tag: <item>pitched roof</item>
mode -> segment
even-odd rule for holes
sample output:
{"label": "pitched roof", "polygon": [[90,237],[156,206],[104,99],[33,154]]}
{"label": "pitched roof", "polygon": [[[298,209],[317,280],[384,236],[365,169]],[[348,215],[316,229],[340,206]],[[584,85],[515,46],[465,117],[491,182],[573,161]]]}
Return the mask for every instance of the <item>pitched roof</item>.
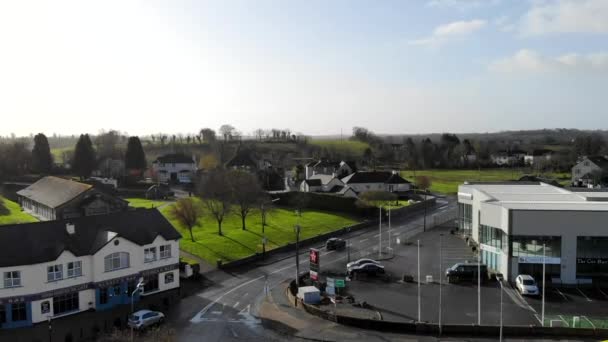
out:
{"label": "pitched roof", "polygon": [[320,180],[322,185],[325,185],[332,181],[333,179],[337,178],[331,175],[320,174],[316,174],[310,177],[309,176],[309,180],[313,180],[317,179]]}
{"label": "pitched roof", "polygon": [[389,183],[393,184],[398,183],[410,183],[398,175],[388,171],[365,171],[363,172],[356,172],[350,175],[343,178],[342,180],[345,184],[364,183]]}
{"label": "pitched roof", "polygon": [[319,179],[308,179],[304,181],[310,186],[321,186],[322,184],[321,180]]}
{"label": "pitched roof", "polygon": [[533,156],[542,156],[546,154],[550,154],[554,153],[554,151],[547,149],[536,149],[529,153]]}
{"label": "pitched roof", "polygon": [[66,179],[51,176],[47,176],[17,193],[19,195],[49,207],[50,208],[55,208],[70,201],[76,197],[92,188],[92,185],[81,183]]}
{"label": "pitched roof", "polygon": [[253,154],[254,154],[252,150],[244,148],[239,148],[236,152],[232,159],[226,163],[226,167],[244,167],[257,168],[258,165],[254,158]]}
{"label": "pitched roof", "polygon": [[588,159],[595,164],[601,168],[605,170],[608,170],[608,159],[603,156],[590,156],[586,158]]}
{"label": "pitched roof", "polygon": [[175,154],[169,154],[161,156],[160,156],[153,162],[156,163],[194,163],[194,161],[192,157],[191,156],[187,156],[183,154],[177,153],[173,153]]}
{"label": "pitched roof", "polygon": [[[167,240],[175,240],[182,237],[165,218],[155,209],[138,209],[111,214],[82,217],[68,220],[48,221],[34,223],[0,226],[0,267],[6,267],[41,263],[56,260],[63,251],[69,251],[76,256],[93,255],[114,237],[119,236],[141,246],[152,243],[159,234]],[[67,233],[66,228],[67,223],[75,224],[75,233],[71,235]]]}

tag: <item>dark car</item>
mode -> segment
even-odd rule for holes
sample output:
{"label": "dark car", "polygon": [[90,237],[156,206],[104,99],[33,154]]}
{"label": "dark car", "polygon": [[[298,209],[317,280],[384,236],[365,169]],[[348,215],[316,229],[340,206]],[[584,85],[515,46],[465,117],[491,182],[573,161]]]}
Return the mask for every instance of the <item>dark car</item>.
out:
{"label": "dark car", "polygon": [[448,283],[452,283],[464,281],[469,282],[477,282],[478,278],[478,271],[480,271],[480,277],[482,282],[488,279],[488,275],[487,266],[483,264],[471,263],[457,263],[451,267],[446,270],[446,277]]}
{"label": "dark car", "polygon": [[345,248],[346,246],[346,241],[342,239],[336,238],[331,238],[327,240],[326,245],[326,249],[329,250],[340,250]]}
{"label": "dark car", "polygon": [[364,274],[372,276],[375,276],[380,274],[384,274],[385,272],[384,266],[378,264],[372,263],[368,263],[360,265],[351,267],[347,269],[347,273],[351,275]]}

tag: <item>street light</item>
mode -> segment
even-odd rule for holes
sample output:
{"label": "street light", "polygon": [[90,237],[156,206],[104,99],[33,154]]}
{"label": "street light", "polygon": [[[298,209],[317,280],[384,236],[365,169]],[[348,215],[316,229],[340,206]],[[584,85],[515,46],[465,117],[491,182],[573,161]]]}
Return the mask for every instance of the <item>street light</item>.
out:
{"label": "street light", "polygon": [[[421,322],[421,286],[420,281],[421,283],[420,266],[420,240],[417,240],[417,264],[418,282],[417,286],[418,294],[418,322]],[[441,268],[440,271],[441,273]]]}
{"label": "street light", "polygon": [[52,340],[52,319],[50,314],[47,318],[48,324],[49,338],[49,342],[53,341]]}
{"label": "street light", "polygon": [[542,282],[543,280],[542,287],[542,306],[541,313],[542,325],[544,328],[545,316],[545,293],[546,265],[546,246],[544,242],[543,245],[543,251],[542,278]]}
{"label": "street light", "polygon": [[504,290],[502,280],[502,276],[500,279],[499,277],[500,293],[500,324],[499,341],[502,342],[503,338],[503,294]]}
{"label": "street light", "polygon": [[[294,228],[296,236],[296,259],[295,257],[296,263],[296,285],[299,289],[300,284],[299,279],[299,239],[300,235],[301,227],[298,222],[298,224],[296,224]],[[299,210],[298,213],[299,215]]]}
{"label": "street light", "polygon": [[[134,311],[134,295],[138,292],[142,292],[145,283],[143,277],[140,277],[135,289],[134,290],[131,294],[131,312],[133,315]],[[131,326],[131,341],[135,340],[134,339],[134,328],[132,324]]]}
{"label": "street light", "polygon": [[442,244],[443,234],[440,234],[439,241],[439,320],[438,324],[439,328],[439,333],[441,336],[442,328],[442,273],[443,275],[442,268]]}
{"label": "street light", "polygon": [[378,252],[379,252],[378,257],[380,260],[381,256],[381,238],[382,230],[381,232],[382,216],[382,208],[380,204],[379,206],[379,236],[378,234],[379,240],[379,245]]}
{"label": "street light", "polygon": [[[265,204],[262,202],[261,206],[262,218],[262,248],[263,246],[262,254],[262,258],[265,259],[266,247],[267,239],[265,235],[266,215],[267,214],[264,207]],[[270,201],[272,203],[276,202],[280,200],[280,198],[277,198]]]}

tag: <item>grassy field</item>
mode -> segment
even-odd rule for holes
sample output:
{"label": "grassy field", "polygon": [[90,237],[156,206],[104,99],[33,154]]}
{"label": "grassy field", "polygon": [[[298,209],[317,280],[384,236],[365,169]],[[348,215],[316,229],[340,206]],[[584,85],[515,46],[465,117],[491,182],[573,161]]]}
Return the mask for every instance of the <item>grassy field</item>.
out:
{"label": "grassy field", "polygon": [[[482,169],[481,171],[477,170],[430,170],[402,171],[400,174],[408,180],[413,182],[416,176],[424,175],[429,177],[432,182],[431,191],[447,194],[453,194],[457,192],[458,185],[462,184],[465,181],[495,181],[516,180],[526,174],[530,173],[528,169]],[[547,173],[542,176],[552,178],[563,184],[568,183],[570,179],[570,175],[565,173]]]}
{"label": "grassy field", "polygon": [[354,157],[361,157],[366,149],[369,148],[369,144],[363,142],[357,141],[348,140],[313,140],[310,142],[311,144],[326,148],[330,151],[333,151],[342,155],[348,155]]}
{"label": "grassy field", "polygon": [[53,148],[51,149],[51,153],[55,162],[62,162],[63,160],[63,153],[72,151],[75,148],[71,147],[65,147],[63,148]]}
{"label": "grassy field", "polygon": [[[193,230],[196,241],[192,243],[188,230],[170,217],[170,205],[160,210],[178,230],[183,236],[180,248],[213,264],[219,259],[225,262],[239,259],[262,251],[261,219],[259,214],[253,213],[247,218],[247,230],[242,231],[240,217],[234,214],[227,217],[222,225],[223,236],[218,235],[217,223],[210,215],[205,214],[201,222]],[[310,210],[305,210],[300,218],[301,234],[301,240],[357,223],[356,219],[342,215]],[[295,241],[294,226],[297,222],[297,218],[293,211],[284,209],[277,209],[269,214],[265,230],[268,241],[265,248],[269,250]]]}
{"label": "grassy field", "polygon": [[160,206],[172,202],[166,201],[157,200],[153,200],[138,198],[127,198],[124,200],[128,201],[130,206],[137,208],[156,208]]}
{"label": "grassy field", "polygon": [[15,224],[22,223],[37,222],[38,220],[32,216],[26,213],[21,211],[19,204],[8,200],[0,196],[0,225]]}

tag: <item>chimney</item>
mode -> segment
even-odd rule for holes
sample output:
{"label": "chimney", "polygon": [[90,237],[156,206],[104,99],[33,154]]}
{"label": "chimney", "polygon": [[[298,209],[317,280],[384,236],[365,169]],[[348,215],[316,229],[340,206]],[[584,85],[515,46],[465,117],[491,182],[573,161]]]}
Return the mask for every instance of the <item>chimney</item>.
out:
{"label": "chimney", "polygon": [[73,235],[75,232],[75,225],[70,223],[67,223],[66,226],[66,230],[69,235]]}

